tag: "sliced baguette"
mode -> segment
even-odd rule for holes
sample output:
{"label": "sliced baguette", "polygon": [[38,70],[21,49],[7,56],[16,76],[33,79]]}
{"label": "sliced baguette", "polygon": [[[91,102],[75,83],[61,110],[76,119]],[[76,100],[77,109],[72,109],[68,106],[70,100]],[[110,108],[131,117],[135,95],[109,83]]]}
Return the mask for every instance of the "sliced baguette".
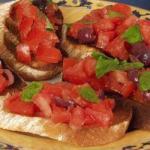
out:
{"label": "sliced baguette", "polygon": [[4,110],[3,105],[5,99],[8,96],[1,98],[0,103],[0,128],[9,130],[22,132],[39,135],[45,137],[46,137],[60,141],[65,142],[79,146],[91,146],[100,145],[112,142],[117,140],[124,136],[125,133],[128,128],[132,116],[132,112],[131,107],[129,107],[125,105],[120,106],[120,105],[115,109],[114,113],[115,115],[113,123],[109,128],[95,127],[85,127],[79,130],[74,130],[70,128],[67,124],[58,123],[58,124],[53,123],[50,119],[45,119],[37,117],[28,117],[10,113]]}
{"label": "sliced baguette", "polygon": [[[3,11],[3,15],[1,16],[0,23],[0,57],[3,61],[7,63],[7,64],[14,72],[25,80],[29,81],[33,81],[33,80],[37,81],[46,80],[50,79],[54,77],[61,72],[61,64],[53,64],[47,65],[45,68],[41,67],[41,63],[37,62],[33,62],[32,65],[26,65],[18,61],[15,56],[15,50],[14,50],[16,46],[19,42],[17,38],[18,37],[16,33],[17,31],[17,29],[15,27],[15,23],[8,17],[7,17],[10,9],[13,3],[9,3],[6,5],[4,5]],[[5,25],[6,23],[6,27]]]}

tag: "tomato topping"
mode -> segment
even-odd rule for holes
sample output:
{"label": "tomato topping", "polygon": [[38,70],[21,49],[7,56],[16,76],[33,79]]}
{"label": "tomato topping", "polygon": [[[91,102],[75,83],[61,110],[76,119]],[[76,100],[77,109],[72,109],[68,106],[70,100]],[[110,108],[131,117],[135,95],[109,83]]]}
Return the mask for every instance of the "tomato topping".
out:
{"label": "tomato topping", "polygon": [[145,42],[149,45],[150,45],[150,21],[146,20],[140,20],[139,25],[140,23],[141,32],[144,38]]}
{"label": "tomato topping", "polygon": [[33,116],[34,116],[34,113],[35,107],[33,103],[28,103],[24,102],[20,99],[20,95],[21,94],[18,93],[14,94],[14,95],[10,97],[6,100],[4,105],[10,112],[22,115]]}
{"label": "tomato topping", "polygon": [[0,74],[0,82],[1,80],[0,85],[0,93],[4,91],[8,84],[8,82],[3,75]]}
{"label": "tomato topping", "polygon": [[19,26],[20,36],[21,41],[24,41],[27,37],[27,36],[31,29],[33,22],[33,18],[31,18],[24,16],[22,19],[22,20]]}
{"label": "tomato topping", "polygon": [[95,74],[96,60],[95,59],[91,57],[87,57],[86,59],[85,57],[84,64],[84,69],[85,73],[89,76],[88,77],[94,76],[92,75],[96,75]]}
{"label": "tomato topping", "polygon": [[[88,81],[88,78],[84,70],[84,62],[82,61],[74,65],[69,67],[70,68],[64,69],[63,70],[63,78],[66,80],[72,82],[70,83],[80,84],[84,83]],[[66,61],[65,59],[65,64],[64,66],[66,66],[66,64],[70,61]]]}
{"label": "tomato topping", "polygon": [[113,5],[111,9],[114,11],[118,12],[126,16],[128,16],[132,15],[132,11],[130,7],[128,5],[120,3]]}
{"label": "tomato topping", "polygon": [[40,43],[38,50],[37,49],[36,59],[43,62],[48,63],[57,63],[61,61],[62,60],[62,56],[60,50],[57,49],[53,47],[49,48],[43,47],[42,43],[41,45]]}
{"label": "tomato topping", "polygon": [[28,45],[26,44],[21,44],[17,45],[16,51],[17,55],[17,59],[22,62],[28,64],[31,62],[31,58],[30,49]]}
{"label": "tomato topping", "polygon": [[107,19],[99,19],[98,22],[93,25],[94,27],[95,32],[98,33],[101,31],[110,31],[114,29],[115,27],[113,23],[112,24],[111,20]]}
{"label": "tomato topping", "polygon": [[116,57],[122,60],[127,60],[129,56],[128,57],[128,53],[126,49],[124,40],[119,37],[115,38],[112,42],[110,42],[106,48],[106,52],[108,52],[110,54],[114,57]]}
{"label": "tomato topping", "polygon": [[84,112],[83,108],[77,106],[77,107],[73,109],[72,115],[70,120],[70,124],[68,125],[72,126],[70,127],[74,129],[78,129],[81,128],[84,124],[84,120],[85,122],[84,117]]}

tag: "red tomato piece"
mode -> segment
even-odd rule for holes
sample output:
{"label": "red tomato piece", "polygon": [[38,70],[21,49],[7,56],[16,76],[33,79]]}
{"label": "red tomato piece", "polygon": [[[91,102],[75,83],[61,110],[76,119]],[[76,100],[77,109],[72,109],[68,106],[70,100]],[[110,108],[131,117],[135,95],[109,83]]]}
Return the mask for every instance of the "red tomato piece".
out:
{"label": "red tomato piece", "polygon": [[107,82],[106,84],[107,88],[115,91],[119,93],[125,97],[127,97],[134,91],[135,87],[133,82],[128,79],[128,76],[126,72],[122,71],[114,71],[110,73],[109,73]]}
{"label": "red tomato piece", "polygon": [[78,84],[82,84],[87,82],[88,81],[88,77],[85,72],[84,69],[84,61],[80,61],[80,62],[69,68],[65,70],[63,70],[63,76],[64,80],[66,80],[72,83]]}
{"label": "red tomato piece", "polygon": [[125,47],[125,43],[124,40],[119,37],[115,38],[112,42],[110,42],[106,48],[106,52],[108,52],[110,54],[114,57],[116,57],[122,60],[127,60],[129,56],[127,51]]}
{"label": "red tomato piece", "polygon": [[20,94],[16,93],[15,94],[11,96],[6,100],[5,99],[4,107],[10,111],[10,112],[19,114],[21,115],[34,116],[35,112],[35,107],[33,103],[29,102],[23,102],[20,98]]}
{"label": "red tomato piece", "polygon": [[86,59],[85,57],[84,64],[84,69],[85,73],[89,76],[88,77],[94,76],[92,75],[95,75],[96,61],[93,57],[87,57]]}
{"label": "red tomato piece", "polygon": [[85,115],[88,116],[89,116],[95,120],[95,124],[97,124],[102,127],[107,127],[111,124],[113,119],[113,115],[112,110],[108,109],[107,111],[106,109],[104,110],[96,111],[90,108],[85,108]]}
{"label": "red tomato piece", "polygon": [[137,17],[132,15],[132,16],[129,17],[125,19],[122,23],[122,24],[119,25],[116,30],[116,33],[119,35],[125,31],[125,30],[131,26],[135,25],[137,23],[138,19]]}
{"label": "red tomato piece", "polygon": [[76,58],[64,58],[63,61],[63,70],[65,70],[72,67],[79,62]]}
{"label": "red tomato piece", "polygon": [[70,111],[63,108],[58,107],[54,105],[53,106],[52,121],[55,123],[69,123],[71,116],[71,112]]}
{"label": "red tomato piece", "polygon": [[98,33],[101,31],[109,31],[114,30],[115,26],[111,21],[110,19],[99,19],[97,23],[93,25],[94,27],[95,32]]}
{"label": "red tomato piece", "polygon": [[100,48],[105,49],[110,42],[111,41],[116,37],[116,32],[114,31],[104,31],[106,32],[100,31],[98,34],[96,45],[96,47]]}
{"label": "red tomato piece", "polygon": [[28,44],[30,48],[30,49],[34,55],[35,54],[36,54],[39,44],[42,42],[46,35],[47,34],[45,30],[45,23],[44,25],[41,21],[40,23],[37,19],[37,21],[35,21],[32,28],[24,42]]}
{"label": "red tomato piece", "polygon": [[132,11],[130,7],[128,5],[120,3],[116,3],[118,4],[113,5],[111,9],[114,11],[116,11],[126,16],[128,16],[132,15]]}
{"label": "red tomato piece", "polygon": [[19,44],[18,46],[17,44],[16,51],[17,59],[21,62],[26,63],[24,64],[29,64],[31,62],[31,58],[30,49],[28,45],[26,44]]}
{"label": "red tomato piece", "polygon": [[71,128],[75,129],[79,129],[84,125],[85,119],[84,113],[84,109],[78,106],[74,108],[72,112],[72,114],[69,125],[70,125]]}
{"label": "red tomato piece", "polygon": [[33,18],[31,18],[24,16],[22,19],[22,20],[19,26],[20,36],[21,41],[24,41],[26,38],[32,27],[33,22]]}
{"label": "red tomato piece", "polygon": [[140,20],[139,25],[140,23],[140,26],[141,32],[144,38],[144,40],[149,46],[150,44],[150,21],[146,20]]}
{"label": "red tomato piece", "polygon": [[60,50],[57,49],[53,47],[50,48],[42,47],[42,45],[39,45],[36,56],[36,59],[43,62],[48,63],[57,63],[61,61],[62,60],[62,56]]}

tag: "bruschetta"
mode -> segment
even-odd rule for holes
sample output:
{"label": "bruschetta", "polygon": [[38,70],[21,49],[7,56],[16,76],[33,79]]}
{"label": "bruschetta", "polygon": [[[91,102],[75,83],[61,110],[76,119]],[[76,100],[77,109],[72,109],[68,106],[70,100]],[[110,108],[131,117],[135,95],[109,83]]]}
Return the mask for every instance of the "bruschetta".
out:
{"label": "bruschetta", "polygon": [[[3,34],[3,39],[1,42],[1,47],[0,56],[5,62],[11,68],[20,76],[25,80],[29,81],[38,80],[45,80],[50,79],[55,76],[61,71],[61,67],[62,55],[59,49],[59,39],[56,33],[60,30],[63,20],[61,13],[56,4],[50,3],[42,4],[38,4],[34,1],[25,0],[21,0],[10,6],[9,12],[6,12],[4,19],[6,23],[2,25],[1,32],[1,37]],[[44,7],[41,10],[41,5]]]}
{"label": "bruschetta", "polygon": [[103,144],[109,143],[117,140],[123,137],[128,128],[132,115],[132,111],[131,107],[126,104],[119,103],[114,100],[109,98],[106,96],[99,98],[99,92],[94,91],[94,90],[90,85],[86,84],[79,86],[70,83],[64,82],[57,83],[53,84],[47,83],[32,82],[21,91],[12,94],[12,95],[5,97],[3,101],[0,101],[0,128],[9,130],[23,132],[38,135],[49,138],[79,146],[97,146]]}

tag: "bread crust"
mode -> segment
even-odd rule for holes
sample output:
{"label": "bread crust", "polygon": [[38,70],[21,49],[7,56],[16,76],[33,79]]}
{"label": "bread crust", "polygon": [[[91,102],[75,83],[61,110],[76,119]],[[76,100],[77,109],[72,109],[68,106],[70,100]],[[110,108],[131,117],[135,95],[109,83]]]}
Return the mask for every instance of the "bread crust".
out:
{"label": "bread crust", "polygon": [[[9,4],[4,6],[6,6],[3,11],[3,14],[0,20],[0,57],[3,61],[7,63],[7,64],[14,72],[25,80],[28,81],[34,81],[32,80],[38,81],[51,79],[61,72],[61,63],[55,64],[51,64],[46,67],[46,69],[42,69],[42,67],[36,67],[24,64],[18,61],[15,56],[15,52],[14,49],[17,43],[18,43],[16,35],[16,39],[14,35],[17,31],[15,29],[15,25],[12,20],[10,20],[7,14],[8,14],[11,7],[13,3],[7,3]],[[6,26],[5,27],[5,22],[6,22]],[[7,25],[7,30],[6,28]],[[6,46],[7,44],[7,48]],[[5,20],[6,18],[6,21]],[[11,25],[12,24],[14,25]]]}

